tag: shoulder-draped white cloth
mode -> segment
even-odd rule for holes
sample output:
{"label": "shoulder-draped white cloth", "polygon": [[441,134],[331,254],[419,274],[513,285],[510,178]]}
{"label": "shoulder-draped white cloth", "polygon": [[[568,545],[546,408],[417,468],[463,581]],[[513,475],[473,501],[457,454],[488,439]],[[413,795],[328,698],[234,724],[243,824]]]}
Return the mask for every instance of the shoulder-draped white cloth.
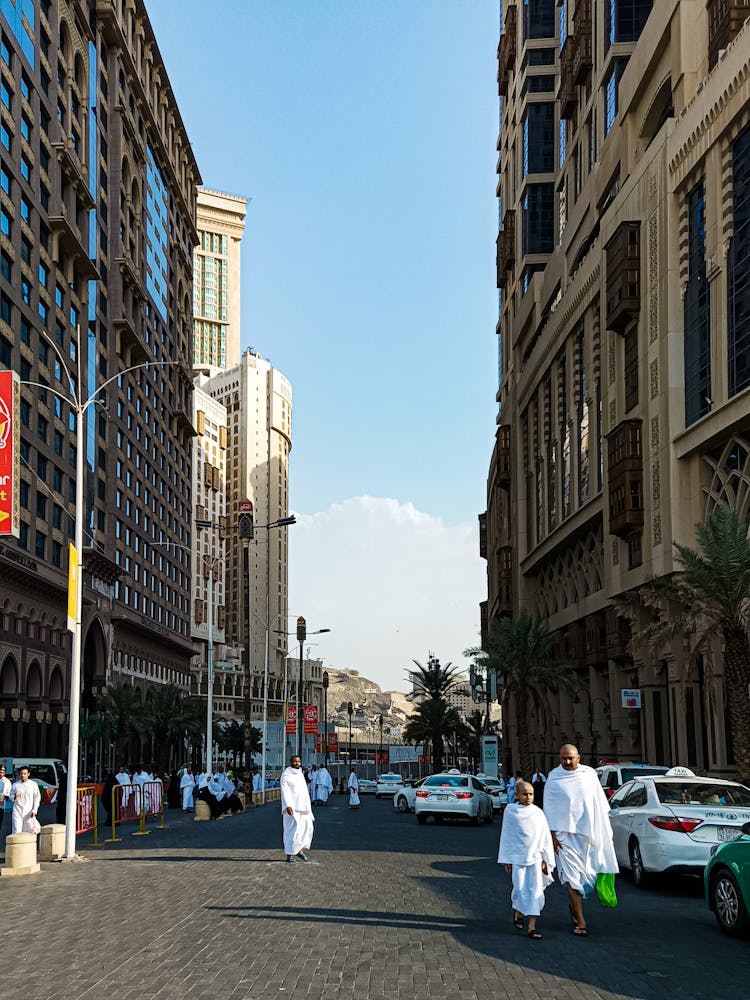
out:
{"label": "shoulder-draped white cloth", "polygon": [[561,845],[557,858],[559,879],[585,895],[593,888],[598,873],[618,873],[619,869],[614,848],[607,800],[595,770],[585,765],[579,765],[575,770],[569,771],[559,766],[550,773],[545,786],[544,809],[550,828],[556,835]]}
{"label": "shoulder-draped white cloth", "polygon": [[333,784],[331,775],[326,767],[322,767],[318,770],[317,797],[319,801],[326,802],[333,789]]}
{"label": "shoulder-draped white cloth", "polygon": [[[282,773],[280,780],[284,849],[287,856],[295,855],[311,846],[313,834],[314,822],[309,793],[306,780],[300,769],[288,767]],[[290,807],[294,810],[290,816],[285,810]]]}
{"label": "shoulder-draped white cloth", "polygon": [[550,871],[555,868],[555,858],[550,830],[544,814],[537,806],[514,803],[506,806],[503,815],[501,835],[498,856],[498,863],[525,866],[545,861]]}

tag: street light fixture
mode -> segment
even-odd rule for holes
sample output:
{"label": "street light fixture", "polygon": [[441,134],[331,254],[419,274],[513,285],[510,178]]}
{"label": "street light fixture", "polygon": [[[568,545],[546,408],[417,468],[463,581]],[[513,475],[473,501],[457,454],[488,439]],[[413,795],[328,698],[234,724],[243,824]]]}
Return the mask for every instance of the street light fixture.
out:
{"label": "street light fixture", "polygon": [[354,711],[352,702],[350,701],[347,706],[347,711],[349,719],[349,764],[350,770],[352,765],[352,721],[353,711]]}
{"label": "street light fixture", "polygon": [[322,675],[324,698],[324,733],[323,737],[324,741],[323,748],[324,762],[324,766],[328,766],[328,740],[327,717],[327,695],[329,684],[329,672],[324,670]]}

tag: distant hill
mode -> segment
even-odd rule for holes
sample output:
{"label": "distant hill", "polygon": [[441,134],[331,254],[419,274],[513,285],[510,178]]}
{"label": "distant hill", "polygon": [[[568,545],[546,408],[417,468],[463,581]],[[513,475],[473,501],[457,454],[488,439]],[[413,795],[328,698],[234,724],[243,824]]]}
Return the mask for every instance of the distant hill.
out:
{"label": "distant hill", "polygon": [[353,729],[364,731],[372,726],[372,722],[382,714],[384,730],[401,729],[405,724],[414,709],[405,693],[396,691],[383,691],[377,683],[365,677],[355,670],[339,670],[327,668],[330,680],[328,694],[328,716],[339,726],[348,727],[347,705],[350,700],[355,710],[352,721]]}

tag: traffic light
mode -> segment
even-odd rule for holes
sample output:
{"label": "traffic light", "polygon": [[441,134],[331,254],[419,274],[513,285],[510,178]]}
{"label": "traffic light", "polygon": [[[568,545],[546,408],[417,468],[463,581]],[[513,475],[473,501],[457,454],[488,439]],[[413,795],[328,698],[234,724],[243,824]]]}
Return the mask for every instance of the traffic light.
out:
{"label": "traffic light", "polygon": [[254,539],[254,524],[253,505],[251,501],[245,499],[238,502],[238,535],[241,541],[248,541]]}
{"label": "traffic light", "polygon": [[298,617],[297,622],[297,640],[301,643],[305,641],[306,637],[306,621],[304,617]]}

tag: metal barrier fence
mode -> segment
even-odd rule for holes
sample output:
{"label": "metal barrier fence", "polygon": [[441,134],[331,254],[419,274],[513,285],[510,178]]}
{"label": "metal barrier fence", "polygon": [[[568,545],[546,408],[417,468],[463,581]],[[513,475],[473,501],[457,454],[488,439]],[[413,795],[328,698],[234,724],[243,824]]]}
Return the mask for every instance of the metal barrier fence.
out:
{"label": "metal barrier fence", "polygon": [[96,847],[102,846],[98,839],[98,799],[96,787],[93,785],[77,786],[76,807],[76,835],[93,830],[93,840],[91,846]]}
{"label": "metal barrier fence", "polygon": [[116,835],[116,826],[122,823],[137,820],[140,828],[131,835],[138,836],[148,835],[151,831],[146,829],[147,816],[157,816],[161,819],[156,829],[167,829],[164,819],[164,801],[163,786],[160,781],[144,782],[145,783],[118,784],[113,788],[110,813],[112,830],[112,837],[107,839],[107,843],[116,842],[122,839]]}

